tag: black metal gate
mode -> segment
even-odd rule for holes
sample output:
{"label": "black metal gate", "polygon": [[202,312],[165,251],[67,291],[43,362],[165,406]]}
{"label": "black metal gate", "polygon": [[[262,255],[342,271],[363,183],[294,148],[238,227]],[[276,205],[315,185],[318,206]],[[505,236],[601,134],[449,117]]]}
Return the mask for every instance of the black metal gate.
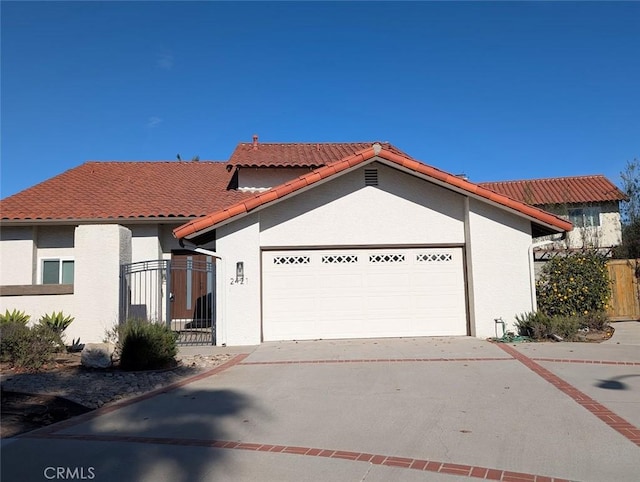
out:
{"label": "black metal gate", "polygon": [[171,260],[152,260],[122,265],[120,272],[120,323],[132,318],[143,319],[152,322],[165,324],[178,335],[177,342],[183,345],[215,345],[216,338],[215,321],[216,317],[215,296],[215,265],[212,257],[194,253],[173,255]]}

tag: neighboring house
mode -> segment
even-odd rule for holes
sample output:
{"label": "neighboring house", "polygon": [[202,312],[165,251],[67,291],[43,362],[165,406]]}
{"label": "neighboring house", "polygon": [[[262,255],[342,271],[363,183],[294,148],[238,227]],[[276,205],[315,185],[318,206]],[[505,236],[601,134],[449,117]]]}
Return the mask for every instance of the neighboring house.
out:
{"label": "neighboring house", "polygon": [[[0,263],[0,310],[18,308],[35,317],[59,309],[76,316],[67,336],[97,342],[123,315],[135,312],[160,321],[195,316],[203,300],[213,300],[209,320],[214,325],[216,344],[243,345],[275,340],[328,338],[469,335],[483,338],[495,335],[495,317],[513,321],[514,315],[536,308],[530,251],[533,238],[567,232],[573,226],[562,218],[414,160],[388,143],[259,143],[255,136],[253,142],[239,144],[228,162],[89,162],[1,201]],[[150,285],[153,296],[134,301],[136,281],[121,274],[121,267],[137,263],[155,277]],[[154,271],[158,260],[173,260],[172,266],[185,266],[181,278],[169,270]],[[207,274],[199,283],[193,276],[200,260]],[[186,300],[178,310],[180,296]]]}
{"label": "neighboring house", "polygon": [[[555,251],[566,249],[597,248],[608,254],[613,247],[621,244],[622,238],[620,211],[620,201],[628,200],[627,196],[603,175],[581,176],[480,183],[479,185],[518,200],[556,214],[570,221],[574,227],[573,231],[567,233],[566,238],[536,251],[538,257],[543,257]],[[552,236],[550,240],[557,238]]]}

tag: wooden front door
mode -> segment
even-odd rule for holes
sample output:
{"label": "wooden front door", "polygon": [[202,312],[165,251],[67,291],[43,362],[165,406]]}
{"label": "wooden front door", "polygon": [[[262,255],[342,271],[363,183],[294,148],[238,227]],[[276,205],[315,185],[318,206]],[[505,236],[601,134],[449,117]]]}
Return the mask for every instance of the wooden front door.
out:
{"label": "wooden front door", "polygon": [[214,261],[212,257],[190,252],[188,253],[172,253],[171,268],[171,287],[170,291],[171,301],[171,318],[173,323],[180,323],[182,329],[193,329],[210,328],[212,324],[214,308],[214,293],[215,289],[214,274]]}

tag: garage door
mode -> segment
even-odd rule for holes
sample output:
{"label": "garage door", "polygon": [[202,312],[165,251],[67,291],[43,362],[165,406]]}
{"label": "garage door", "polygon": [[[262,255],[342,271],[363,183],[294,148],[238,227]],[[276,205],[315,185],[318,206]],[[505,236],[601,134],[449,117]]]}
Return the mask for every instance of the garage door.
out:
{"label": "garage door", "polygon": [[457,335],[467,335],[466,310],[462,248],[425,248],[421,249],[368,249],[263,251],[263,337],[264,341],[317,339]]}

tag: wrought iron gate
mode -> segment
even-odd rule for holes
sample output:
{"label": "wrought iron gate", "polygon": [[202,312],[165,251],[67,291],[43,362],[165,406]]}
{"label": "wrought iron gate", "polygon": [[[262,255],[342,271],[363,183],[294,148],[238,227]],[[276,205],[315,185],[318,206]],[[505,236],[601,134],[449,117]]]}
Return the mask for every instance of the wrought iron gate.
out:
{"label": "wrought iron gate", "polygon": [[152,260],[122,265],[120,272],[120,323],[131,318],[143,319],[152,322],[165,324],[178,335],[177,343],[187,345],[205,345],[215,344],[216,331],[215,326],[215,266],[212,257],[194,254],[174,254],[171,260]]}

